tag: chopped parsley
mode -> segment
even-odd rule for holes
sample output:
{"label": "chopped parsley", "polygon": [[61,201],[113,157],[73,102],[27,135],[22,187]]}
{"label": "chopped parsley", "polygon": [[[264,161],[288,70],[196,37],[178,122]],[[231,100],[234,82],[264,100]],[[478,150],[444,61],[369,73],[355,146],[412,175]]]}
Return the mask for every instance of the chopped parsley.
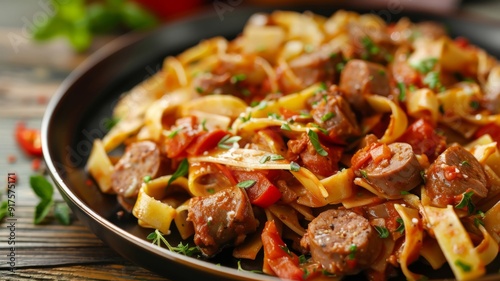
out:
{"label": "chopped parsley", "polygon": [[382,238],[388,238],[389,236],[389,231],[386,227],[380,226],[374,226],[374,227],[377,232],[379,237]]}
{"label": "chopped parsley", "polygon": [[325,114],[321,117],[321,121],[325,122],[335,117],[336,115],[336,114],[332,112],[329,112]]}
{"label": "chopped parsley", "polygon": [[328,135],[328,131],[317,124],[314,123],[312,124],[311,125],[316,128],[321,132],[326,135]]}
{"label": "chopped parsley", "polygon": [[420,173],[421,178],[422,178],[424,186],[426,183],[426,175],[424,170],[421,170]]}
{"label": "chopped parsley", "polygon": [[244,74],[237,74],[233,75],[230,79],[230,82],[234,84],[235,84],[239,82],[244,81],[246,79],[246,75]]}
{"label": "chopped parsley", "polygon": [[341,62],[337,63],[335,67],[337,72],[341,72],[344,68],[345,66],[345,62]]}
{"label": "chopped parsley", "polygon": [[441,85],[439,78],[439,72],[435,71],[432,71],[428,73],[427,74],[424,78],[423,81],[424,84],[429,86],[431,89],[435,89],[440,87]]}
{"label": "chopped parsley", "polygon": [[264,156],[260,158],[259,163],[263,164],[267,162],[268,161],[274,161],[286,159],[281,155],[277,154],[267,154],[269,155],[264,155]]}
{"label": "chopped parsley", "polygon": [[188,174],[189,166],[189,164],[187,158],[184,158],[180,163],[177,169],[174,173],[170,178],[167,183],[167,187],[171,185],[170,184],[178,178],[181,177],[183,177]]}
{"label": "chopped parsley", "polygon": [[245,189],[249,188],[255,185],[256,184],[256,180],[246,180],[241,182],[240,182],[236,185],[239,187]]}
{"label": "chopped parsley", "polygon": [[176,129],[170,132],[167,137],[170,138],[174,138],[178,133],[181,129],[182,128],[177,128],[179,129]]}
{"label": "chopped parsley", "polygon": [[280,128],[283,130],[290,131],[291,131],[291,129],[288,123],[283,123]]}
{"label": "chopped parsley", "polygon": [[146,183],[150,182],[152,178],[152,177],[148,175],[143,177],[143,182]]}
{"label": "chopped parsley", "polygon": [[475,211],[475,206],[472,201],[472,197],[474,194],[474,192],[472,191],[468,191],[464,193],[463,193],[461,201],[455,206],[458,209],[462,209],[467,208],[468,213],[471,214]]}
{"label": "chopped parsley", "polygon": [[359,170],[360,173],[362,177],[366,179],[367,178],[368,178],[367,172],[364,170]]}
{"label": "chopped parsley", "polygon": [[399,91],[398,100],[400,101],[404,101],[406,98],[406,86],[404,82],[398,82],[397,85],[397,87]]}
{"label": "chopped parsley", "polygon": [[472,109],[475,110],[479,109],[480,105],[480,103],[476,100],[471,100],[469,104]]}
{"label": "chopped parsley", "polygon": [[404,190],[399,193],[402,195],[408,195],[411,193],[407,191],[405,191]]}
{"label": "chopped parsley", "polygon": [[357,249],[357,245],[355,244],[351,244],[349,248],[350,253],[349,255],[349,259],[353,260],[354,258],[355,260]]}
{"label": "chopped parsley", "polygon": [[456,260],[455,263],[458,267],[460,267],[463,272],[469,272],[473,269],[472,268],[469,264],[465,263],[460,260]]}
{"label": "chopped parsley", "polygon": [[327,90],[327,86],[325,82],[321,82],[320,85],[316,91],[315,89],[315,93],[318,93],[323,92]]}
{"label": "chopped parsley", "polygon": [[361,43],[369,55],[376,55],[380,52],[380,48],[374,43],[370,37],[366,36],[361,39]]}
{"label": "chopped parsley", "polygon": [[205,91],[204,90],[202,87],[198,86],[194,89],[196,89],[196,92],[201,94]]}
{"label": "chopped parsley", "polygon": [[290,164],[290,170],[296,172],[298,172],[300,169],[300,165],[297,163],[292,161]]}
{"label": "chopped parsley", "polygon": [[289,248],[285,245],[281,245],[279,246],[288,256],[292,257],[293,256]]}
{"label": "chopped parsley", "polygon": [[398,228],[394,231],[399,232],[402,234],[404,232],[405,228],[404,222],[402,218],[398,217],[396,220],[396,222],[400,223],[399,224]]}
{"label": "chopped parsley", "polygon": [[229,135],[224,136],[218,143],[217,146],[222,149],[230,149],[233,145],[233,144],[238,142],[241,138],[240,136],[232,136],[228,134]]}
{"label": "chopped parsley", "polygon": [[281,116],[279,114],[275,113],[268,113],[268,117],[279,120],[281,119]]}
{"label": "chopped parsley", "polygon": [[308,134],[310,140],[317,153],[322,156],[327,156],[328,154],[328,153],[320,144],[318,136],[316,132],[312,130],[309,130],[307,134]]}
{"label": "chopped parsley", "polygon": [[104,121],[104,126],[107,130],[111,130],[120,120],[120,118],[116,117],[112,117],[110,118],[106,118]]}
{"label": "chopped parsley", "polygon": [[305,255],[301,254],[303,255],[301,255],[297,258],[299,258],[299,264],[303,264],[307,262],[308,259],[307,259]]}
{"label": "chopped parsley", "polygon": [[470,163],[467,161],[465,160],[460,162],[460,166],[470,166]]}
{"label": "chopped parsley", "polygon": [[206,129],[206,124],[207,120],[208,119],[204,118],[201,123],[202,129],[204,131],[208,131],[207,127]]}
{"label": "chopped parsley", "polygon": [[426,74],[434,69],[435,66],[438,61],[438,59],[436,58],[428,58],[420,61],[421,62],[411,64],[411,67],[424,74]]}

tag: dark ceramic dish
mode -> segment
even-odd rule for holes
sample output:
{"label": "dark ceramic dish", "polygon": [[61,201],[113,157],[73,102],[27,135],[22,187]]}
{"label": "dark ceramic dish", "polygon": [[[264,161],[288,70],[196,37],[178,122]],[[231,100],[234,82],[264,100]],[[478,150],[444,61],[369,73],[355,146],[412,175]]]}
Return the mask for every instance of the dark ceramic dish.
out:
{"label": "dark ceramic dish", "polygon": [[[161,67],[163,58],[168,55],[175,55],[196,44],[202,39],[221,35],[231,39],[238,34],[251,14],[260,11],[272,11],[241,6],[220,15],[213,9],[206,13],[162,27],[148,34],[139,36],[130,35],[120,38],[99,51],[68,77],[49,104],[42,125],[43,152],[50,173],[61,193],[75,214],[102,240],[121,255],[142,266],[174,280],[278,280],[273,277],[238,271],[237,262],[231,255],[230,251],[224,252],[214,260],[206,261],[177,254],[151,244],[145,237],[152,231],[138,226],[136,221],[131,215],[118,218],[117,213],[121,209],[113,196],[102,194],[96,186],[89,186],[85,183],[88,177],[83,168],[89,155],[93,138],[102,138],[105,132],[103,124],[111,115],[112,109],[120,94],[151,75]],[[393,22],[403,16],[409,16],[413,21],[428,20],[436,20],[444,23],[448,26],[452,36],[461,35],[500,58],[500,29],[498,24],[486,23],[459,17],[447,17],[405,13],[391,15]],[[453,275],[448,267],[436,272],[424,264],[417,264],[413,267],[416,272],[421,272],[433,279],[452,278]],[[498,257],[488,268],[489,275],[482,280],[500,280],[499,270],[500,261]],[[336,8],[321,9],[309,8],[313,12],[330,16]],[[260,263],[242,262],[244,269],[259,269]],[[174,246],[180,241],[179,235],[174,232],[167,237]]]}

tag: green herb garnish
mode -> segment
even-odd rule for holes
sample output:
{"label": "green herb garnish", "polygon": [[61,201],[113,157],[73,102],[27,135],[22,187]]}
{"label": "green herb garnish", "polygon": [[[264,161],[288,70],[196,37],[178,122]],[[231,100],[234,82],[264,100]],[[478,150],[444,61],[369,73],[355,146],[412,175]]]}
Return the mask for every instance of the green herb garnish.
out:
{"label": "green herb garnish", "polygon": [[458,209],[462,209],[467,208],[469,214],[472,214],[475,210],[475,206],[472,201],[472,197],[474,194],[474,192],[472,191],[468,191],[464,193],[463,193],[461,201],[455,206]]}
{"label": "green herb garnish", "polygon": [[406,97],[406,86],[404,82],[398,82],[397,85],[397,87],[399,91],[398,100],[400,101],[404,101]]}
{"label": "green herb garnish", "polygon": [[465,263],[460,260],[456,260],[455,262],[455,266],[456,265],[462,269],[462,271],[466,272],[470,272],[472,269],[472,267],[468,264]]}
{"label": "green herb garnish", "polygon": [[225,136],[219,141],[217,146],[222,149],[228,149],[232,148],[233,144],[238,142],[241,138],[240,136],[232,136],[228,134],[228,135]]}
{"label": "green herb garnish", "polygon": [[170,178],[167,183],[167,187],[170,186],[171,183],[177,179],[177,178],[186,176],[188,172],[189,168],[189,164],[187,158],[184,158],[179,164],[178,168]]}
{"label": "green herb garnish", "polygon": [[298,172],[300,169],[300,165],[297,163],[292,161],[290,164],[290,170],[296,172]]}
{"label": "green herb garnish", "polygon": [[256,184],[256,180],[246,180],[241,182],[240,182],[236,185],[239,187],[245,189],[249,188],[255,185]]}
{"label": "green herb garnish", "polygon": [[389,237],[389,231],[386,227],[380,226],[374,226],[374,227],[377,232],[379,237],[381,238],[385,238]]}
{"label": "green herb garnish", "polygon": [[332,112],[329,112],[325,114],[321,117],[321,121],[325,122],[335,117],[336,115],[336,114]]}
{"label": "green herb garnish", "polygon": [[200,249],[196,246],[190,247],[188,243],[184,244],[180,242],[177,247],[174,247],[164,238],[163,233],[161,233],[157,228],[154,232],[150,233],[147,237],[148,240],[152,240],[152,243],[157,245],[157,246],[161,247],[161,243],[165,244],[170,251],[185,255],[186,256],[193,256],[201,253]]}
{"label": "green herb garnish", "polygon": [[311,143],[315,149],[318,154],[325,157],[326,156],[328,155],[328,151],[324,150],[319,141],[319,138],[316,132],[312,130],[308,130],[308,133],[309,139],[311,142]]}
{"label": "green herb garnish", "polygon": [[396,222],[400,223],[399,224],[398,228],[394,231],[398,232],[403,233],[405,229],[405,227],[404,222],[402,218],[398,217],[396,220]]}
{"label": "green herb garnish", "polygon": [[419,61],[421,62],[411,64],[411,67],[424,74],[426,74],[432,70],[433,70],[438,60],[437,58],[429,58]]}

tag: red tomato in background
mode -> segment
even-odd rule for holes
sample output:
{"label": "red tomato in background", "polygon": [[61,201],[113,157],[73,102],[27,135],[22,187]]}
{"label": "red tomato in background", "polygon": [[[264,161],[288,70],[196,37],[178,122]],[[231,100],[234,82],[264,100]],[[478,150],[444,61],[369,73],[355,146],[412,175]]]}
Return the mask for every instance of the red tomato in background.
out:
{"label": "red tomato in background", "polygon": [[163,20],[167,20],[179,15],[190,11],[204,3],[204,0],[185,0],[181,1],[169,0],[133,0],[153,13],[155,14]]}

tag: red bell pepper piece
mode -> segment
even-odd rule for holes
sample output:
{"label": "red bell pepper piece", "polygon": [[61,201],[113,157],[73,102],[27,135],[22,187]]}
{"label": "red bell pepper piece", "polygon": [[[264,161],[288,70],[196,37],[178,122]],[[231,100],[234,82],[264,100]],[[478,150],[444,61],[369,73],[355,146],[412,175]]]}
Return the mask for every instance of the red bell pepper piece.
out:
{"label": "red bell pepper piece", "polygon": [[24,152],[31,156],[35,156],[38,157],[42,156],[41,138],[40,134],[40,130],[36,129],[28,128],[27,129],[24,122],[21,122],[16,125],[15,134],[16,140]]}
{"label": "red bell pepper piece", "polygon": [[275,221],[267,221],[263,230],[261,237],[263,245],[265,261],[276,275],[277,276],[283,279],[292,280],[304,280],[304,272],[299,265],[299,259],[297,255],[289,250],[281,238],[274,222]]}
{"label": "red bell pepper piece", "polygon": [[250,202],[254,205],[264,208],[266,208],[278,201],[282,197],[281,193],[277,187],[271,183],[271,181],[265,176],[263,172],[257,171],[253,171],[251,172],[235,170],[233,173],[237,181],[240,182],[250,180],[254,180],[256,184],[246,189]]}
{"label": "red bell pepper piece", "polygon": [[188,154],[193,156],[200,155],[204,152],[212,149],[217,146],[218,142],[225,136],[229,134],[227,131],[221,129],[217,129],[209,132],[203,133],[194,140],[189,146],[186,150]]}
{"label": "red bell pepper piece", "polygon": [[497,142],[497,146],[500,150],[500,126],[495,123],[492,123],[485,125],[477,130],[474,136],[476,139],[486,134],[489,134],[493,140],[493,141]]}

